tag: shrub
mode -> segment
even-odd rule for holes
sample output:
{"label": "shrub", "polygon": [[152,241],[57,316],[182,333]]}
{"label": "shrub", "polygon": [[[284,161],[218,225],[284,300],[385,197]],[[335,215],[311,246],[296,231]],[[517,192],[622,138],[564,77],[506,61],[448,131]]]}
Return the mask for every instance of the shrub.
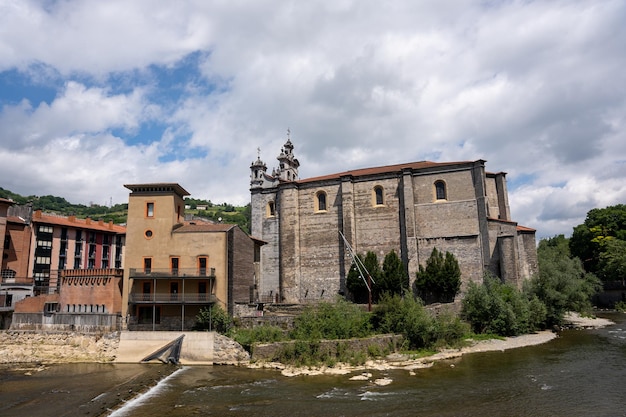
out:
{"label": "shrub", "polygon": [[470,323],[473,333],[493,333],[504,336],[512,336],[534,331],[541,327],[546,317],[546,308],[536,296],[524,294],[511,285],[503,283],[496,277],[486,274],[482,285],[471,282],[467,293],[462,302],[462,317]]}
{"label": "shrub", "polygon": [[468,326],[452,314],[443,314],[437,317],[432,316],[424,307],[419,299],[414,298],[408,293],[403,297],[396,295],[384,295],[372,314],[372,326],[378,333],[387,333],[402,334],[406,340],[408,349],[417,349],[428,348],[445,344],[456,344],[468,330]]}
{"label": "shrub", "polygon": [[233,326],[233,320],[226,311],[217,304],[215,304],[209,307],[201,309],[196,317],[196,323],[194,326],[194,330],[211,330],[223,334],[227,334]]}
{"label": "shrub", "polygon": [[291,338],[299,340],[342,339],[361,337],[365,337],[371,334],[371,326],[369,320],[369,314],[361,309],[357,306],[344,300],[337,300],[336,304],[324,302],[314,306],[307,306],[303,312],[294,321],[294,327],[290,334]]}
{"label": "shrub", "polygon": [[286,339],[285,332],[280,327],[267,325],[257,326],[251,329],[245,328],[237,328],[231,331],[231,337],[240,344],[252,354],[252,345],[255,343],[267,343],[278,342]]}

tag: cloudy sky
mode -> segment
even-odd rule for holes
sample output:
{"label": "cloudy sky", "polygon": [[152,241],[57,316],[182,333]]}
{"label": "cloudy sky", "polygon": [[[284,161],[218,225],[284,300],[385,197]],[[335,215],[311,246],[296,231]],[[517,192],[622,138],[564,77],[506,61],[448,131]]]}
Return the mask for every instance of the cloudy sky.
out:
{"label": "cloudy sky", "polygon": [[539,237],[570,233],[591,208],[626,202],[626,2],[619,0],[490,1],[414,0],[245,1],[95,0],[0,0],[0,186],[23,195],[58,195],[74,203],[125,203],[129,194],[125,183],[178,182],[196,198],[242,205],[249,201],[249,167],[259,154],[271,170],[289,129],[303,178],[359,168],[422,160],[443,161],[486,159],[489,172],[507,171],[513,220],[537,229]]}

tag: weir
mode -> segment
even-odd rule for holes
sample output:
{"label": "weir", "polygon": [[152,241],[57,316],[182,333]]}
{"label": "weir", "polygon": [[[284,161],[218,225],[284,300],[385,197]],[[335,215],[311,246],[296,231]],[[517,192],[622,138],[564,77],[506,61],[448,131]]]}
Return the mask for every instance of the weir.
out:
{"label": "weir", "polygon": [[115,363],[138,363],[158,360],[164,363],[174,363],[184,365],[212,365],[214,361],[215,332],[157,332],[123,331],[120,335],[120,340]]}

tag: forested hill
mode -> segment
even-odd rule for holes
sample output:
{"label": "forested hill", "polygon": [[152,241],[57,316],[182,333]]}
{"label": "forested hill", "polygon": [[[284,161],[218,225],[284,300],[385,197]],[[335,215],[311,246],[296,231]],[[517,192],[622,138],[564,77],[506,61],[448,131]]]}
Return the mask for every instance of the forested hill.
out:
{"label": "forested hill", "polygon": [[[11,199],[21,206],[31,202],[34,210],[41,210],[45,212],[51,212],[67,216],[74,215],[79,218],[103,219],[105,222],[112,221],[116,224],[126,224],[128,204],[117,204],[109,206],[96,204],[87,205],[70,203],[64,198],[50,195],[40,196],[23,196],[0,187],[0,198]],[[250,227],[250,206],[237,207],[227,203],[215,204],[208,200],[201,200],[188,198],[184,200],[187,206],[186,213],[225,223],[237,224],[241,226],[243,230],[249,233]]]}

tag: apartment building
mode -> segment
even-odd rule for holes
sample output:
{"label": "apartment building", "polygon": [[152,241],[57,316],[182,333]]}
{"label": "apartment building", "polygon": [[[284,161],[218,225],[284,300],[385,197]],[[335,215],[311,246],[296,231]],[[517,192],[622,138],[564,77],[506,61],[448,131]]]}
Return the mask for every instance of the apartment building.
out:
{"label": "apartment building", "polygon": [[[118,328],[122,310],[122,263],[125,240],[125,227],[108,222],[44,213],[40,209],[33,212],[31,206],[14,206],[9,207],[4,218],[6,222],[4,248],[2,263],[2,286],[0,290],[5,292],[5,310],[11,314],[11,327],[24,329],[37,328],[90,328],[94,327]],[[5,320],[4,327],[8,327],[8,320]]]}

